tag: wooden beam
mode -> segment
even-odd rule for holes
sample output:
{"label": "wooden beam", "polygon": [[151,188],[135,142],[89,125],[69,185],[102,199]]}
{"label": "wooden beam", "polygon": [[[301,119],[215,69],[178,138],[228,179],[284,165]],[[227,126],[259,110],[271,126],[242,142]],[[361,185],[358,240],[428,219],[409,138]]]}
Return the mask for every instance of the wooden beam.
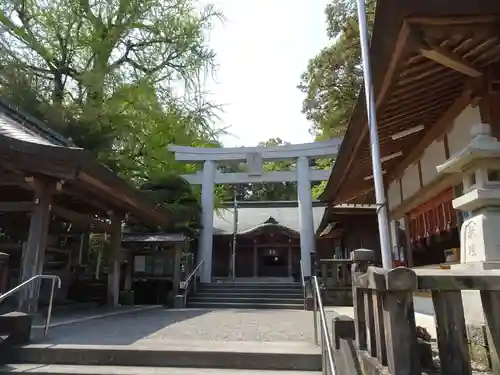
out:
{"label": "wooden beam", "polygon": [[102,230],[109,231],[111,227],[109,223],[104,222],[94,218],[89,214],[83,214],[58,206],[54,205],[52,208],[52,212],[56,215],[65,219],[69,221],[75,225],[82,228],[88,228],[89,225]]}
{"label": "wooden beam", "polygon": [[408,166],[414,163],[431,143],[442,135],[444,135],[453,125],[455,118],[471,103],[471,91],[466,89],[435,124],[428,124],[429,129],[421,139],[421,141],[407,153],[404,159],[391,171],[389,171],[386,182],[391,182],[396,178],[400,177]]}
{"label": "wooden beam", "polygon": [[466,75],[474,78],[481,77],[484,73],[472,64],[463,59],[459,54],[452,52],[444,48],[436,46],[421,46],[420,49],[420,54],[425,57],[433,61],[451,69],[457,71]]}
{"label": "wooden beam", "polygon": [[4,213],[9,212],[31,212],[36,204],[32,201],[0,201],[0,212]]}

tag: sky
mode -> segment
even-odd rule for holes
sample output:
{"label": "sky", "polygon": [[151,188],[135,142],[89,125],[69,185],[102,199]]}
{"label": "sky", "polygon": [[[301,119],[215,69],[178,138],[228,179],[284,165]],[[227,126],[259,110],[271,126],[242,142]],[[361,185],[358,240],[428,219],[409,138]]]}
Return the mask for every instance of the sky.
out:
{"label": "sky", "polygon": [[210,79],[205,85],[211,99],[224,108],[215,126],[219,128],[226,128],[230,134],[222,137],[224,147],[253,146],[270,138],[277,137],[292,143],[303,143],[313,141],[313,136],[309,133],[310,123],[301,112],[304,95],[297,87],[300,81],[300,75],[306,70],[309,59],[313,57],[328,44],[324,10],[329,0],[199,0],[200,4],[213,4],[225,15],[225,22],[216,24],[209,36],[209,44],[217,54],[216,61],[218,65],[214,80]]}

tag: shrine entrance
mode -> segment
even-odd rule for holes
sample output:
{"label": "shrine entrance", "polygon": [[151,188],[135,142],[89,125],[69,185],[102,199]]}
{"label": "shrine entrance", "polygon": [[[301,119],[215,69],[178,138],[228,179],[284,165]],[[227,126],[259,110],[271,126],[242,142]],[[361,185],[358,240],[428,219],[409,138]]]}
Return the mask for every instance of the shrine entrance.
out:
{"label": "shrine entrance", "polygon": [[257,277],[287,277],[291,276],[291,270],[288,269],[288,259],[290,254],[288,254],[288,250],[283,248],[264,247],[259,249],[258,248],[257,263]]}
{"label": "shrine entrance", "polygon": [[[270,217],[268,220],[248,230],[238,233],[236,241],[235,264],[235,278],[281,278],[300,277],[300,261],[301,257],[299,232],[278,223],[274,218]],[[231,257],[232,235],[216,236],[214,252],[214,277],[221,278],[231,277]]]}

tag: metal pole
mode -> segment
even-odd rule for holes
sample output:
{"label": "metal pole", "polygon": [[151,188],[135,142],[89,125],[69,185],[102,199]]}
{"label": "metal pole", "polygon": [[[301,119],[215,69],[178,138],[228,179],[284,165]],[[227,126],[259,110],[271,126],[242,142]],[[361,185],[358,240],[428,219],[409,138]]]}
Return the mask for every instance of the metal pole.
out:
{"label": "metal pole", "polygon": [[372,82],[370,62],[369,58],[368,33],[366,18],[365,4],[365,0],[357,0],[357,12],[358,16],[363,70],[366,100],[370,138],[373,175],[375,190],[380,241],[383,267],[387,269],[392,268],[392,259],[389,233],[387,209],[384,189],[382,169],[376,115],[376,108],[374,98]]}
{"label": "metal pole", "polygon": [[52,279],[51,290],[49,303],[44,332],[44,337],[47,337],[49,327],[52,313],[53,302],[55,290],[56,278]]}
{"label": "metal pole", "polygon": [[235,270],[236,242],[238,227],[238,208],[237,199],[236,186],[233,186],[233,207],[234,211],[233,222],[233,232],[232,253],[231,261],[232,263],[232,278],[235,279]]}

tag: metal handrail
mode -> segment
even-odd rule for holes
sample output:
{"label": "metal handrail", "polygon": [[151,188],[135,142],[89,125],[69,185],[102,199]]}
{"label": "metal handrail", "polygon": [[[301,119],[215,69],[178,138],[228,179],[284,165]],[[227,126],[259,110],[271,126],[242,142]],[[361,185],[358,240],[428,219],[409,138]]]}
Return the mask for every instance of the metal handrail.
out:
{"label": "metal handrail", "polygon": [[[316,345],[321,344],[322,360],[323,364],[322,368],[323,374],[335,375],[335,366],[333,358],[333,349],[332,342],[326,318],[322,299],[318,282],[317,276],[313,276],[312,279],[314,302],[314,308],[313,312],[314,320],[314,337]],[[319,310],[320,321],[321,343],[318,342],[318,334],[317,313]]]}
{"label": "metal handrail", "polygon": [[49,305],[45,325],[44,332],[44,336],[46,338],[51,318],[54,294],[55,290],[55,284],[57,280],[58,289],[61,288],[61,281],[60,277],[53,275],[36,275],[23,282],[5,293],[0,295],[0,302],[1,302],[23,289],[26,286],[39,279],[47,279],[52,280],[51,292],[49,301]]}
{"label": "metal handrail", "polygon": [[307,308],[307,301],[306,303],[307,294],[305,281],[303,267],[303,263],[301,259],[300,262],[300,272],[303,295],[304,309],[305,311]]}
{"label": "metal handrail", "polygon": [[202,259],[200,262],[195,268],[189,275],[185,281],[180,282],[180,289],[183,289],[184,291],[183,295],[184,299],[184,307],[186,307],[187,303],[187,295],[189,291],[190,287],[191,280],[194,280],[193,289],[194,292],[196,292],[196,288],[197,280],[195,276],[199,269],[200,269],[204,262]]}

